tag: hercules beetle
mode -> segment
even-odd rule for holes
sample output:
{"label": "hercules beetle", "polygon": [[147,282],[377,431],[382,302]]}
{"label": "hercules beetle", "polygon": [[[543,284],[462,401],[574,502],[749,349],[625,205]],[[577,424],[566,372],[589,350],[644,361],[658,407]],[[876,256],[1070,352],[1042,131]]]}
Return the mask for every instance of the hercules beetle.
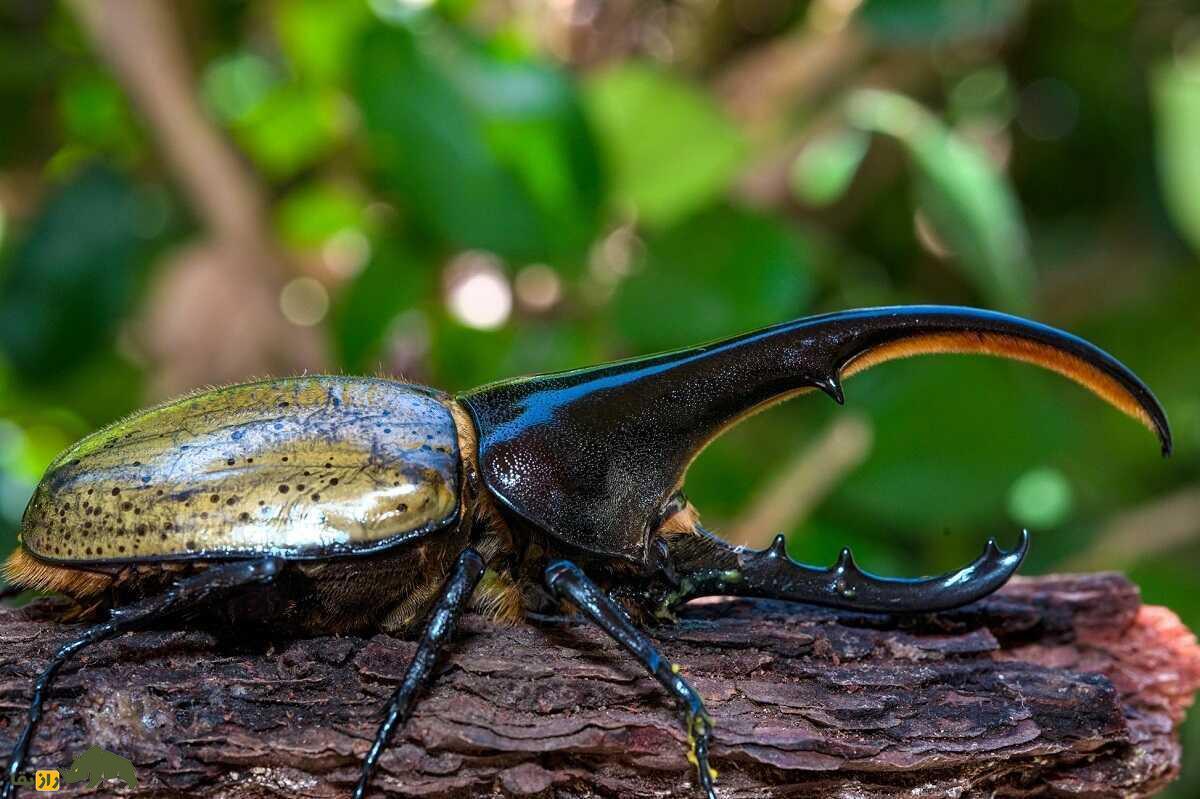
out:
{"label": "hercules beetle", "polygon": [[1009,553],[989,542],[980,558],[957,572],[925,579],[886,579],[859,570],[848,550],[827,570],[795,563],[785,554],[782,536],[764,551],[732,547],[703,528],[681,489],[690,462],[722,431],[771,404],[817,388],[842,404],[841,379],[888,360],[924,353],[981,353],[1034,363],[1074,380],[1156,432],[1165,455],[1172,444],[1165,413],[1148,388],[1122,364],[1090,343],[1047,326],[994,312],[941,305],[856,310],[807,318],[702,346],[585,369],[497,382],[457,396],[383,379],[312,375],[207,390],[137,414],[83,439],[52,463],[23,514],[21,546],[6,563],[7,578],[16,585],[60,591],[108,610],[107,618],[62,647],[36,682],[27,722],[15,743],[2,796],[8,797],[24,763],[49,684],[65,660],[89,644],[186,612],[272,624],[300,635],[373,629],[406,634],[426,620],[414,660],[389,703],[354,792],[362,797],[383,747],[409,715],[461,613],[471,605],[514,622],[530,611],[571,603],[639,660],[680,704],[700,787],[715,798],[708,752],[712,723],[698,695],[637,624],[670,617],[672,608],[701,595],[761,596],[866,611],[913,614],[957,607],[995,591],[1016,571],[1028,548],[1027,536]]}

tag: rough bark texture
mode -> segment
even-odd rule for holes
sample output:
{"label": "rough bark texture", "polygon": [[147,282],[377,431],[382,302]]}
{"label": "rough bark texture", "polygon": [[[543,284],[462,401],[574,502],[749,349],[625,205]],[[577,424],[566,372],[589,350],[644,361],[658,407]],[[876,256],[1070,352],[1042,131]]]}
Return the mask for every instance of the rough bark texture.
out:
{"label": "rough bark texture", "polygon": [[[1065,796],[1110,797],[1151,795],[1175,776],[1181,756],[1175,730],[1200,681],[1200,647],[1169,610],[1141,605],[1136,588],[1116,574],[1016,580],[996,596],[962,610],[904,622],[769,602],[725,601],[691,607],[678,626],[658,632],[663,648],[697,686],[716,720],[714,757],[721,797]],[[141,781],[135,796],[343,797],[352,785],[385,701],[405,669],[415,644],[388,638],[335,637],[234,647],[195,630],[135,633],[92,648],[63,670],[34,746],[34,764],[62,768],[93,743],[133,760]],[[436,796],[695,796],[682,732],[672,707],[632,661],[594,629],[571,622],[507,629],[471,618],[435,686],[382,761],[374,794]],[[33,676],[74,628],[53,622],[54,604],[44,600],[24,610],[0,610],[0,740],[9,746],[24,715]],[[108,795],[118,783],[112,781],[92,793]]]}

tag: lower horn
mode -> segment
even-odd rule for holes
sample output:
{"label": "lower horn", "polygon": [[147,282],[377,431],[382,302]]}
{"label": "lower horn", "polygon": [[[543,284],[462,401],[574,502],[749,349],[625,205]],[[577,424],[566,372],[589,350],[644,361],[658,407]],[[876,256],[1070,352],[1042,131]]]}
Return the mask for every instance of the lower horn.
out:
{"label": "lower horn", "polygon": [[998,589],[1017,571],[1029,549],[1030,534],[1023,530],[1018,546],[1006,552],[990,539],[980,557],[960,570],[925,578],[885,578],[865,572],[856,565],[849,549],[844,549],[833,566],[823,569],[797,563],[787,555],[783,536],[779,534],[768,548],[761,550],[737,549],[737,565],[693,580],[687,596],[677,597],[677,601],[718,593],[789,600],[851,610],[896,613],[921,613],[952,609],[982,598]]}

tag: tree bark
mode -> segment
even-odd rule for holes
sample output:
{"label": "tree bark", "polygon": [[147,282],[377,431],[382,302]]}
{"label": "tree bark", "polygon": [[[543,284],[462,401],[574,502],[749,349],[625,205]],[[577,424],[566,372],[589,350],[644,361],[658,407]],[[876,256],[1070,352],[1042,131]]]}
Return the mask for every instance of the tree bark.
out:
{"label": "tree bark", "polygon": [[[713,758],[721,797],[1145,796],[1158,791],[1176,775],[1181,758],[1176,729],[1200,682],[1200,647],[1169,609],[1141,605],[1136,587],[1117,574],[1019,579],[991,598],[954,612],[903,621],[772,602],[725,600],[690,606],[678,625],[655,632],[665,652],[702,693],[716,722]],[[381,635],[231,644],[199,630],[142,631],[87,649],[61,672],[33,747],[33,765],[61,769],[93,743],[134,761],[140,783],[128,796],[333,797],[348,794],[386,702],[416,645]],[[507,629],[468,617],[437,681],[383,758],[374,785],[375,796],[697,796],[676,712],[637,664],[595,630],[571,619]],[[23,721],[34,675],[78,627],[53,621],[59,605],[43,599],[24,609],[0,609],[0,739],[9,747]],[[108,782],[90,794],[109,795],[119,783]]]}

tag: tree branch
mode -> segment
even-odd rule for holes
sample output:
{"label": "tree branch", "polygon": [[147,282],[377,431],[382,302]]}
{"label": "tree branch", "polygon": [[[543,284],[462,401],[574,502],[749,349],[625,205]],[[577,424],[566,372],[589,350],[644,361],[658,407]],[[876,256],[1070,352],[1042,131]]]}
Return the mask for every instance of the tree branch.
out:
{"label": "tree branch", "polygon": [[[772,602],[725,601],[693,606],[677,626],[658,631],[664,649],[698,687],[716,720],[714,757],[721,797],[1076,795],[1093,797],[1144,796],[1161,789],[1177,772],[1181,755],[1175,731],[1200,681],[1200,647],[1168,609],[1141,606],[1136,588],[1116,574],[1019,579],[996,596],[962,610],[904,623]],[[349,792],[387,697],[404,671],[415,644],[388,638],[329,637],[256,646],[219,646],[208,632],[172,631],[135,633],[88,650],[62,674],[33,747],[34,763],[56,768],[94,743],[133,760],[141,782],[135,796],[334,797]],[[381,762],[376,795],[469,796],[501,792],[521,796],[695,796],[680,724],[659,689],[630,659],[593,629],[573,622],[508,629],[470,618],[436,685]],[[9,746],[23,717],[33,676],[75,628],[51,621],[55,603],[40,600],[27,610],[0,609],[0,738]]]}

